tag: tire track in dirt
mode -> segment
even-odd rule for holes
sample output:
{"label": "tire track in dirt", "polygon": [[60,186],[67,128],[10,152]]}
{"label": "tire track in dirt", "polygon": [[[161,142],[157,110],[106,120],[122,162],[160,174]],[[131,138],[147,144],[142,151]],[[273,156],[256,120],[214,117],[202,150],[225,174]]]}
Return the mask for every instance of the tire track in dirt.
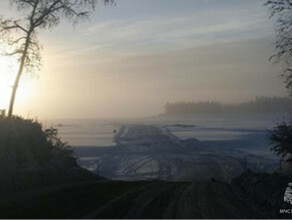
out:
{"label": "tire track in dirt", "polygon": [[143,218],[151,218],[153,219],[166,218],[170,219],[175,218],[185,219],[204,218],[261,218],[265,217],[249,204],[247,199],[238,197],[237,193],[233,192],[232,188],[227,183],[197,182],[188,182],[172,183],[159,182],[150,184],[137,191],[125,194],[99,209],[89,215],[85,216],[87,218],[126,218],[130,219],[134,218],[138,219]]}

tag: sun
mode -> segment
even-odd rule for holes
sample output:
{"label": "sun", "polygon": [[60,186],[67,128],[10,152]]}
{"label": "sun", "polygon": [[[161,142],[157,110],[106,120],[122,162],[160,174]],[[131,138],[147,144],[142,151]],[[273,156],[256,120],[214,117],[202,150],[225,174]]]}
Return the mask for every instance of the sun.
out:
{"label": "sun", "polygon": [[[12,85],[13,85],[18,68],[18,63],[16,58],[15,57],[3,56],[0,55],[0,110],[8,110],[9,103],[12,90]],[[18,103],[27,101],[28,96],[30,92],[29,83],[25,80],[21,79],[16,96],[16,104]],[[27,74],[24,71],[23,75]]]}

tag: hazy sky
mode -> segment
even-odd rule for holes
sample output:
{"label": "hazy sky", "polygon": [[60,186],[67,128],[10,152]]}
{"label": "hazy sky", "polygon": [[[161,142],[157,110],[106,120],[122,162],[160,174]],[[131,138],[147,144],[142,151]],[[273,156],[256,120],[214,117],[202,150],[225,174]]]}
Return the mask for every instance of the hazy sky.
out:
{"label": "hazy sky", "polygon": [[[80,23],[76,28],[65,22],[55,29],[41,32],[39,37],[44,48],[42,52],[44,65],[38,78],[27,76],[23,78],[22,83],[28,87],[26,97],[21,97],[16,101],[15,112],[24,116],[28,114],[33,117],[37,116],[44,119],[59,118],[98,118],[151,116],[162,112],[164,104],[169,101],[197,101],[201,100],[220,101],[229,103],[249,100],[261,95],[272,96],[287,95],[280,77],[280,67],[268,62],[269,56],[273,54],[275,35],[273,29],[273,21],[268,19],[267,8],[261,6],[265,1],[257,0],[117,0],[115,6],[100,6],[89,22]],[[9,8],[7,1],[0,1],[0,14],[13,15],[13,9]]]}

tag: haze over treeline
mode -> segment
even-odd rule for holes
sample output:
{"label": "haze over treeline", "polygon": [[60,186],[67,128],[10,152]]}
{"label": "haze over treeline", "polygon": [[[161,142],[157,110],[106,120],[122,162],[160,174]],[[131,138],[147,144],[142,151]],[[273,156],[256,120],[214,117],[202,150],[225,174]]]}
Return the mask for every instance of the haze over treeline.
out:
{"label": "haze over treeline", "polygon": [[165,108],[164,114],[169,115],[183,115],[187,114],[216,113],[288,113],[292,112],[292,99],[288,97],[268,97],[262,96],[264,97],[256,97],[256,99],[251,101],[243,102],[236,104],[225,104],[215,101],[210,101],[188,102],[184,101],[171,103],[167,103],[164,108]]}

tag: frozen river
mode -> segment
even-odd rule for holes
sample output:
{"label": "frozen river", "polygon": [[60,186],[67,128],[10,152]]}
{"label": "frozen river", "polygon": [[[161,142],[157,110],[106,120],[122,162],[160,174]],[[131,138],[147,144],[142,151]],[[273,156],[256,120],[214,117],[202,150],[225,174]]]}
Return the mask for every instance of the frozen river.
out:
{"label": "frozen river", "polygon": [[269,145],[267,137],[267,130],[271,129],[276,123],[282,120],[283,115],[269,115],[249,114],[247,115],[205,115],[187,116],[165,117],[152,117],[140,119],[75,119],[55,120],[43,123],[47,127],[52,126],[56,126],[62,139],[67,142],[72,146],[87,146],[102,147],[116,145],[113,141],[114,131],[119,129],[122,125],[129,124],[140,124],[151,125],[166,126],[172,134],[183,140],[191,138],[195,138],[201,141],[210,142],[218,142],[218,145],[228,147],[234,147],[247,150],[252,153],[258,153],[263,155],[272,156],[272,154],[269,150]]}
{"label": "frozen river", "polygon": [[278,121],[283,120],[283,116],[275,115],[254,115],[203,115],[176,117],[152,117],[140,119],[91,119],[57,120],[45,123],[44,127],[56,126],[63,141],[67,141],[74,149],[80,159],[80,165],[109,179],[135,180],[140,179],[188,180],[217,178],[222,179],[227,179],[237,176],[246,168],[262,172],[270,171],[276,169],[278,165],[278,158],[270,149],[267,130],[272,129]]}
{"label": "frozen river", "polygon": [[[262,172],[274,170],[278,164],[276,160],[270,159],[261,155],[256,155],[246,151],[241,150],[236,143],[232,147],[231,143],[226,142],[223,144],[218,141],[201,141],[193,138],[185,140],[180,139],[172,133],[171,129],[190,129],[194,127],[193,125],[184,125],[180,124],[168,125],[156,125],[133,124],[121,126],[114,137],[116,145],[111,147],[74,147],[75,151],[80,157],[79,161],[80,165],[102,176],[110,179],[131,180],[141,180],[154,179],[178,181],[209,179],[213,178],[223,180],[228,180],[240,174],[247,168],[256,171]],[[252,145],[252,143],[245,142],[244,144]]]}

